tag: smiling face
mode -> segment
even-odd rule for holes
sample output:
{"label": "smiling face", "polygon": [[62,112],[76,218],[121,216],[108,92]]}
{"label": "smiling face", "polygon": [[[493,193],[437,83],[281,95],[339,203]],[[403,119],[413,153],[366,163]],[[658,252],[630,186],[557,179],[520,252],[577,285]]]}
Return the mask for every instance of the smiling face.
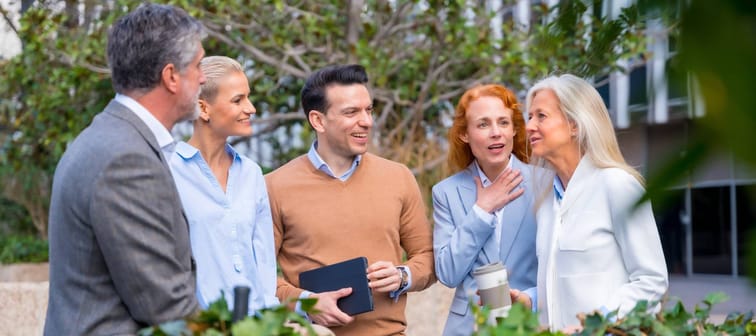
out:
{"label": "smiling face", "polygon": [[467,125],[466,132],[459,136],[461,140],[469,145],[473,155],[483,171],[490,180],[495,179],[508,165],[513,146],[515,133],[513,121],[513,110],[506,107],[501,99],[489,96],[483,96],[470,102],[466,112]]}
{"label": "smiling face", "polygon": [[370,132],[373,124],[372,114],[373,108],[371,96],[366,86],[362,84],[356,84],[346,85],[334,84],[326,87],[327,112],[311,111],[309,115],[310,121],[318,135],[318,152],[328,164],[350,162],[358,155],[364,154],[367,150]]}
{"label": "smiling face", "polygon": [[255,107],[248,98],[250,90],[247,78],[243,72],[235,71],[217,80],[218,88],[217,93],[214,98],[209,101],[202,99],[199,100],[201,109],[200,118],[208,122],[207,124],[214,133],[220,137],[237,136],[248,136],[252,134],[250,119],[256,111]]}
{"label": "smiling face", "polygon": [[575,136],[576,128],[573,123],[568,120],[565,114],[561,111],[558,98],[552,90],[548,89],[544,89],[535,93],[528,113],[528,121],[526,125],[526,131],[528,135],[528,139],[531,145],[533,155],[541,157],[552,163],[559,160],[566,155],[578,152],[578,144]]}

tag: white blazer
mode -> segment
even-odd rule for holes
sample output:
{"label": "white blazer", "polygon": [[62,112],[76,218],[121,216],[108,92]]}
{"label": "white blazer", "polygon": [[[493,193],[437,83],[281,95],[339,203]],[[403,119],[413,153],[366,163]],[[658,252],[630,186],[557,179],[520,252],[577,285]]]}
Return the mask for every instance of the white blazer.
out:
{"label": "white blazer", "polygon": [[589,313],[595,310],[619,310],[620,317],[630,311],[639,300],[660,300],[668,288],[668,275],[660,241],[650,203],[644,203],[633,211],[633,205],[644,193],[643,187],[632,175],[618,168],[597,168],[586,155],[581,160],[568,185],[560,205],[555,201],[553,187],[541,204],[536,215],[538,224],[536,243],[536,251],[539,263],[537,280],[538,304],[542,324],[547,324],[553,331],[572,325],[580,325],[576,315],[583,312]]}

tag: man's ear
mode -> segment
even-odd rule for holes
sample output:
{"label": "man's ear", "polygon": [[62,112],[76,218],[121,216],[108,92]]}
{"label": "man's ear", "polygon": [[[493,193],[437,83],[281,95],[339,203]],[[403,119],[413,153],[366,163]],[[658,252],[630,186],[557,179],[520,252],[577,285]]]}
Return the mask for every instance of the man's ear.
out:
{"label": "man's ear", "polygon": [[198,102],[199,107],[200,111],[199,116],[198,118],[206,122],[209,122],[210,118],[209,105],[204,99],[199,99]]}
{"label": "man's ear", "polygon": [[161,74],[161,80],[166,89],[172,93],[177,93],[179,88],[179,76],[178,72],[176,68],[173,63],[168,63],[163,67]]}
{"label": "man's ear", "polygon": [[318,132],[324,132],[324,119],[325,115],[322,113],[316,110],[310,110],[308,114],[308,119],[310,123],[317,133]]}

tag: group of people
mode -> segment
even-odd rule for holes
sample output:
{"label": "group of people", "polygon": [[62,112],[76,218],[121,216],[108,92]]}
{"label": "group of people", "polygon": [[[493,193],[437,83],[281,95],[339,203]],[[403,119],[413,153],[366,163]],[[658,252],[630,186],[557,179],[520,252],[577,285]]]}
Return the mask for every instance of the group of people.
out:
{"label": "group of people", "polygon": [[[638,300],[659,300],[668,288],[666,268],[650,204],[634,205],[643,193],[642,177],[623,160],[604,102],[588,82],[572,75],[552,76],[537,83],[527,94],[525,114],[512,91],[498,84],[474,86],[461,96],[448,137],[448,162],[455,173],[433,187],[433,227],[427,219],[425,203],[413,174],[407,167],[367,152],[373,121],[373,103],[365,69],[358,65],[336,65],[320,69],[307,78],[301,93],[302,111],[317,136],[308,152],[264,176],[259,166],[233,149],[227,138],[252,134],[250,119],[256,112],[243,66],[228,56],[204,56],[202,25],[182,10],[169,5],[144,4],[121,18],[111,28],[106,49],[116,97],[68,147],[55,172],[50,211],[50,290],[45,335],[135,334],[140,328],[190,316],[225,294],[228,300],[235,286],[250,287],[249,313],[284,303],[299,311],[298,298],[317,298],[315,310],[305,316],[339,335],[404,335],[406,292],[426,289],[437,280],[456,289],[443,335],[470,335],[474,324],[470,304],[478,301],[472,270],[497,261],[506,265],[513,299],[539,312],[544,326],[566,331],[579,325],[576,314],[595,310],[627,312]],[[351,316],[338,309],[337,300],[351,294],[351,287],[315,294],[299,287],[299,273],[360,256],[369,259],[366,275],[373,293],[374,311]],[[169,131],[182,120],[193,120],[193,135],[185,142],[175,142]]]}

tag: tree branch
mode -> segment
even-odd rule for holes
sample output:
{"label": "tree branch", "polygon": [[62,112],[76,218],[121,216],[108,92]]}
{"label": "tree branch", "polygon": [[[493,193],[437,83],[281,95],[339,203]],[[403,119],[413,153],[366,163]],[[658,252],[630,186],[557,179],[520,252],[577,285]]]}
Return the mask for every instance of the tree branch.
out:
{"label": "tree branch", "polygon": [[277,113],[261,118],[251,120],[251,124],[255,125],[260,124],[276,123],[284,121],[295,120],[304,120],[305,118],[303,113],[299,112],[287,112],[283,113]]}
{"label": "tree branch", "polygon": [[417,176],[418,175],[425,172],[436,168],[445,161],[446,157],[446,156],[442,154],[437,157],[427,162],[426,163],[419,167],[413,167],[411,170],[412,173]]}
{"label": "tree branch", "polygon": [[110,69],[107,67],[103,67],[91,64],[85,61],[75,62],[72,57],[64,53],[57,53],[59,59],[62,63],[67,65],[71,67],[80,66],[91,71],[97,73],[110,75]]}
{"label": "tree branch", "polygon": [[12,29],[16,36],[20,37],[20,34],[18,29],[9,16],[8,12],[0,3],[0,12],[2,15],[4,19],[10,28]]}
{"label": "tree branch", "polygon": [[231,38],[217,31],[218,27],[214,24],[209,22],[205,22],[205,26],[207,27],[208,34],[227,44],[239,47],[250,53],[254,59],[275,67],[294,76],[301,78],[307,78],[308,73],[300,69],[294,67],[273,57],[235,37]]}
{"label": "tree branch", "polygon": [[357,58],[354,52],[358,43],[360,26],[362,21],[360,16],[363,5],[363,0],[350,0],[348,4],[346,41],[349,49],[347,53],[347,63],[355,63]]}

